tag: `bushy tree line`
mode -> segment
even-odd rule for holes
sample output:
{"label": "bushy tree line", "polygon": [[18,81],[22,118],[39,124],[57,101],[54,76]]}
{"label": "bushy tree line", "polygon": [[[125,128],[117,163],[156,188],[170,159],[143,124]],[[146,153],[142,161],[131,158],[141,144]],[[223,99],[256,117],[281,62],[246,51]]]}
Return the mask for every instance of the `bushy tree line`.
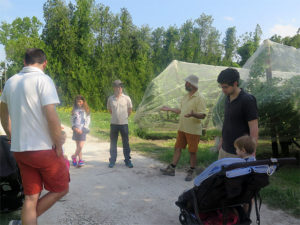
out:
{"label": "bushy tree line", "polygon": [[2,21],[0,28],[0,43],[4,45],[9,64],[7,72],[8,77],[19,71],[23,65],[23,56],[26,48],[37,47],[44,49],[48,58],[47,72],[55,80],[62,102],[67,105],[71,103],[75,95],[80,94],[85,96],[93,109],[105,109],[106,100],[111,91],[111,82],[118,78],[124,82],[126,91],[132,98],[135,108],[138,105],[149,82],[157,75],[174,59],[196,63],[231,66],[241,66],[252,55],[258,46],[262,32],[258,24],[254,33],[246,33],[240,41],[236,36],[236,27],[231,27],[227,29],[224,40],[220,41],[221,34],[213,25],[213,17],[202,13],[195,21],[189,20],[179,27],[171,26],[166,29],[162,27],[153,30],[147,26],[137,27],[133,23],[130,13],[124,8],[117,14],[113,14],[107,6],[100,4],[96,4],[94,0],[76,0],[75,4],[67,4],[62,0],[47,0],[44,5],[44,25],[35,17],[16,18],[11,24]]}

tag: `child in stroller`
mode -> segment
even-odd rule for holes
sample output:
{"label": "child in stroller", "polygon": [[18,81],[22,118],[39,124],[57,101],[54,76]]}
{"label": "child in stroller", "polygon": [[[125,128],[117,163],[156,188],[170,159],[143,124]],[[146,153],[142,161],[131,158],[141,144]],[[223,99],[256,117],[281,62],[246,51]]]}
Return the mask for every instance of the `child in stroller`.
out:
{"label": "child in stroller", "polygon": [[217,161],[212,164],[198,176],[194,180],[194,187],[180,195],[176,204],[180,209],[179,221],[184,225],[193,224],[213,225],[224,224],[228,225],[235,224],[251,224],[250,216],[252,204],[254,198],[257,220],[257,224],[260,224],[259,207],[257,201],[260,189],[269,184],[269,176],[281,165],[285,163],[296,162],[295,158],[260,160],[256,161],[254,155],[255,144],[249,136],[243,136],[235,141],[235,145],[238,155],[242,158],[225,158]]}
{"label": "child in stroller", "polygon": [[22,186],[22,182],[18,168],[16,162],[10,149],[10,143],[6,136],[2,135],[0,137],[0,201],[1,199],[0,206],[0,213],[6,213],[17,210],[21,207],[23,203],[24,197]]}

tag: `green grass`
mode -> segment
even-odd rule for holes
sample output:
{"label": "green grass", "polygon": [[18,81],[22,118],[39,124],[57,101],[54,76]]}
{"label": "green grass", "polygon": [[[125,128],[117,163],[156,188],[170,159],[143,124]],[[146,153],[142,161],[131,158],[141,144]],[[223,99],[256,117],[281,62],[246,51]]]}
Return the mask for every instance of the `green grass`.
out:
{"label": "green grass", "polygon": [[[281,209],[298,218],[300,218],[300,169],[299,165],[287,165],[278,169],[270,178],[270,185],[262,189],[260,193],[264,203],[267,203],[270,208]],[[257,150],[257,159],[264,159],[272,157],[272,151],[271,144],[270,140],[260,140]],[[300,151],[295,149],[290,151],[290,157],[295,157]],[[285,156],[279,155],[279,158]]]}
{"label": "green grass", "polygon": [[[131,149],[138,151],[143,154],[150,156],[163,162],[168,163],[172,160],[174,149],[175,139],[165,140],[166,141],[158,140],[152,140],[132,139],[135,140],[131,144]],[[199,148],[197,156],[198,167],[203,169],[213,162],[217,159],[217,153],[210,150],[214,143],[211,142],[202,142],[202,140],[199,144]],[[178,168],[185,168],[189,166],[189,154],[187,150],[183,150],[180,160],[178,164]]]}
{"label": "green grass", "polygon": [[[291,167],[287,166],[279,169],[275,174],[270,177],[270,184],[266,188],[262,189],[261,194],[264,203],[267,203],[269,207],[281,209],[294,216],[300,218],[300,166],[295,166]],[[167,133],[152,132],[139,133],[142,131],[133,123],[133,115],[129,119],[130,143],[132,150],[151,157],[166,163],[170,162],[173,156],[176,133],[176,131]],[[215,130],[208,130],[206,135],[202,139],[199,144],[199,150],[197,156],[198,168],[203,169],[216,160],[217,160],[217,153],[210,150],[214,145],[213,138],[221,133]],[[109,113],[105,112],[93,112],[91,120],[91,134],[99,138],[103,141],[109,141],[110,119]],[[260,140],[257,150],[257,159],[265,159],[271,157],[271,146],[269,140]],[[59,108],[58,112],[63,124],[70,125],[70,120],[71,108]],[[178,164],[178,168],[185,168],[189,166],[189,155],[187,151],[183,149],[181,158]],[[299,150],[297,151],[291,151],[291,155],[299,154]],[[120,139],[117,144],[121,145]],[[160,140],[163,138],[167,138],[167,140]]]}
{"label": "green grass", "polygon": [[270,179],[270,185],[265,188],[260,192],[263,199],[271,208],[280,208],[297,217],[300,218],[300,172],[299,167],[287,167],[278,170]]}

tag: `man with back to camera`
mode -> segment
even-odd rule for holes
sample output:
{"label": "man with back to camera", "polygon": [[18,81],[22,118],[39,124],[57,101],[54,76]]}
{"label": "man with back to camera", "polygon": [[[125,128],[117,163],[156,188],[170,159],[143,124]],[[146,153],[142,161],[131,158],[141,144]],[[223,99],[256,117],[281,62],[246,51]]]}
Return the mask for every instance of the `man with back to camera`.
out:
{"label": "man with back to camera", "polygon": [[239,72],[235,69],[231,68],[227,68],[220,73],[217,80],[223,92],[226,96],[225,101],[224,120],[222,130],[222,137],[218,146],[219,154],[218,158],[237,157],[235,148],[234,147],[234,140],[242,136],[246,135],[250,135],[257,143],[258,135],[258,111],[257,106],[256,99],[253,95],[249,94],[239,87],[239,83],[240,77]]}
{"label": "man with back to camera", "polygon": [[187,172],[186,176],[185,181],[190,181],[194,178],[195,174],[195,170],[197,161],[197,156],[198,146],[200,139],[200,135],[202,135],[202,128],[201,119],[205,119],[206,106],[205,101],[201,94],[198,91],[198,77],[194,75],[191,75],[185,78],[185,88],[188,93],[184,96],[182,100],[180,109],[176,108],[172,108],[165,106],[160,109],[166,111],[170,111],[180,115],[179,120],[179,126],[175,145],[175,149],[173,157],[172,163],[167,166],[168,167],[160,170],[163,175],[175,176],[175,168],[180,158],[181,154],[181,150],[186,148],[187,144],[190,157],[190,168]]}
{"label": "man with back to camera", "polygon": [[131,161],[129,141],[128,116],[129,117],[132,111],[132,103],[130,97],[124,94],[123,93],[123,84],[120,80],[116,80],[113,82],[114,94],[108,98],[107,107],[108,110],[111,114],[110,137],[110,151],[109,168],[114,168],[117,156],[117,143],[119,131],[121,133],[123,148],[123,152],[125,160],[124,159],[125,165],[129,168],[133,168],[133,165]]}
{"label": "man with back to camera", "polygon": [[[47,64],[46,55],[41,49],[33,48],[27,50],[25,54],[24,67],[19,73],[7,80],[1,98],[1,123],[9,139],[11,139],[11,151],[13,151],[21,173],[25,197],[21,215],[22,222],[17,220],[10,221],[9,225],[33,225],[37,224],[37,218],[68,192],[70,179],[68,170],[66,166],[62,152],[61,124],[56,111],[56,105],[59,101],[55,86],[51,78],[43,72]],[[40,198],[40,194],[44,186],[49,192],[44,195]]]}

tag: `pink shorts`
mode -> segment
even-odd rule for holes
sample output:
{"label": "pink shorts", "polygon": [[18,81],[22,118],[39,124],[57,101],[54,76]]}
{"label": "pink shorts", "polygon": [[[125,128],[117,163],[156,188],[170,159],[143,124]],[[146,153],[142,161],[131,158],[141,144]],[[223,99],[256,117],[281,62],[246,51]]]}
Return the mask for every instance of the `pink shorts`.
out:
{"label": "pink shorts", "polygon": [[20,171],[25,195],[31,195],[39,193],[43,190],[43,186],[47,190],[51,192],[62,192],[68,189],[70,180],[69,171],[66,164],[65,160],[63,156],[58,157],[55,150],[42,150],[40,151],[14,152],[14,156],[18,164]]}

